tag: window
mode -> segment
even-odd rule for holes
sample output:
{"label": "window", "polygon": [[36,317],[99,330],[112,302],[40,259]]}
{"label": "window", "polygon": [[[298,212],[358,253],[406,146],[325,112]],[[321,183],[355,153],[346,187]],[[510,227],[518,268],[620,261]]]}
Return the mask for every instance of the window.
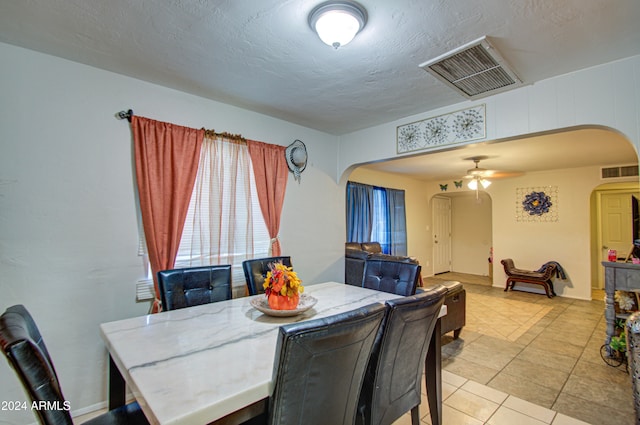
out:
{"label": "window", "polygon": [[387,208],[387,196],[386,191],[382,188],[374,187],[373,192],[374,196],[373,209],[373,218],[371,236],[371,240],[380,243],[383,253],[387,254],[391,253],[390,245],[391,239],[389,224],[390,220],[389,216],[389,212]]}
{"label": "window", "polygon": [[378,187],[348,181],[347,188],[347,240],[351,242],[365,242],[374,241],[380,243],[383,253],[395,255],[407,255],[407,244],[405,206],[405,192],[401,190]]}
{"label": "window", "polygon": [[175,264],[176,268],[190,267],[215,264],[231,264],[233,281],[237,287],[245,284],[244,275],[241,267],[243,260],[268,256],[270,238],[260,208],[255,186],[255,181],[248,151],[246,145],[217,138],[213,139],[205,137],[202,148],[199,167]]}

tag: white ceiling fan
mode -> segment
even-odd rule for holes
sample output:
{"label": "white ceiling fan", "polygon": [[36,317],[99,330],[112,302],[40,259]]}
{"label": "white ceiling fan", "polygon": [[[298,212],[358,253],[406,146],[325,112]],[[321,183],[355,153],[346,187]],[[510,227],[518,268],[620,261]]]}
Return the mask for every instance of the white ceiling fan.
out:
{"label": "white ceiling fan", "polygon": [[488,156],[473,156],[475,157],[465,158],[465,160],[469,160],[475,162],[475,167],[467,170],[467,174],[463,177],[470,180],[467,184],[469,189],[478,191],[481,187],[485,189],[488,188],[491,183],[490,178],[492,179],[506,177],[510,177],[521,174],[516,172],[502,172],[479,167],[479,162],[488,159]]}
{"label": "white ceiling fan", "polygon": [[471,160],[475,163],[475,167],[467,170],[467,174],[463,177],[470,180],[467,184],[469,189],[477,191],[481,185],[485,190],[492,183],[487,178],[492,176],[494,173],[494,171],[479,167],[479,162],[488,158],[487,156],[475,156],[477,157],[466,158],[466,160]]}

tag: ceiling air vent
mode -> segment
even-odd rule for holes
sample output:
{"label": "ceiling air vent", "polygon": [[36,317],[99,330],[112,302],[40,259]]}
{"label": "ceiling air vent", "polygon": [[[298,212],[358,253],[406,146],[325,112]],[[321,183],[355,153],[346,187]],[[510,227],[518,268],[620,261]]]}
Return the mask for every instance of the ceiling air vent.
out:
{"label": "ceiling air vent", "polygon": [[460,93],[467,98],[474,99],[490,95],[515,88],[523,85],[523,83],[498,52],[489,42],[485,36],[461,47],[420,65],[420,67]]}
{"label": "ceiling air vent", "polygon": [[639,175],[639,169],[638,165],[631,165],[627,166],[605,167],[601,168],[601,179],[607,179],[625,177],[634,177]]}

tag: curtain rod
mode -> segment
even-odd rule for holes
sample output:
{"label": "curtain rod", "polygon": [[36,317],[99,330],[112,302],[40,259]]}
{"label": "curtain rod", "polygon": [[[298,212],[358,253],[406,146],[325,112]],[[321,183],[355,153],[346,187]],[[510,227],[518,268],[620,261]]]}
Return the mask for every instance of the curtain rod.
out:
{"label": "curtain rod", "polygon": [[[227,139],[233,141],[246,144],[246,139],[238,134],[233,134],[225,132],[219,133],[212,129],[210,130],[203,128],[207,137],[219,137]],[[128,109],[127,111],[122,110],[115,115],[119,119],[127,119],[130,123],[134,114],[132,109]]]}
{"label": "curtain rod", "polygon": [[201,129],[205,131],[205,135],[212,138],[214,137],[218,137],[226,139],[229,141],[244,144],[247,142],[245,138],[238,134],[233,134],[225,132],[219,133],[212,129],[210,130],[203,128]]}

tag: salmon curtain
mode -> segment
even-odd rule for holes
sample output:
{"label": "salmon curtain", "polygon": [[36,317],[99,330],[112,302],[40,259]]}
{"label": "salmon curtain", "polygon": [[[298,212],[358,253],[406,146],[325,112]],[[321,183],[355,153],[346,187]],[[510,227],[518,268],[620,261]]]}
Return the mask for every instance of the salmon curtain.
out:
{"label": "salmon curtain", "polygon": [[142,219],[151,269],[154,281],[155,299],[150,313],[156,313],[162,310],[156,272],[173,268],[180,242],[198,168],[200,153],[205,131],[189,128],[136,116],[132,116],[131,124],[134,138],[134,149],[137,183],[139,194]]}
{"label": "salmon curtain", "polygon": [[248,140],[247,144],[255,176],[257,192],[262,213],[271,239],[270,250],[271,256],[281,256],[281,248],[278,235],[280,226],[280,220],[288,178],[288,168],[285,156],[286,147]]}

